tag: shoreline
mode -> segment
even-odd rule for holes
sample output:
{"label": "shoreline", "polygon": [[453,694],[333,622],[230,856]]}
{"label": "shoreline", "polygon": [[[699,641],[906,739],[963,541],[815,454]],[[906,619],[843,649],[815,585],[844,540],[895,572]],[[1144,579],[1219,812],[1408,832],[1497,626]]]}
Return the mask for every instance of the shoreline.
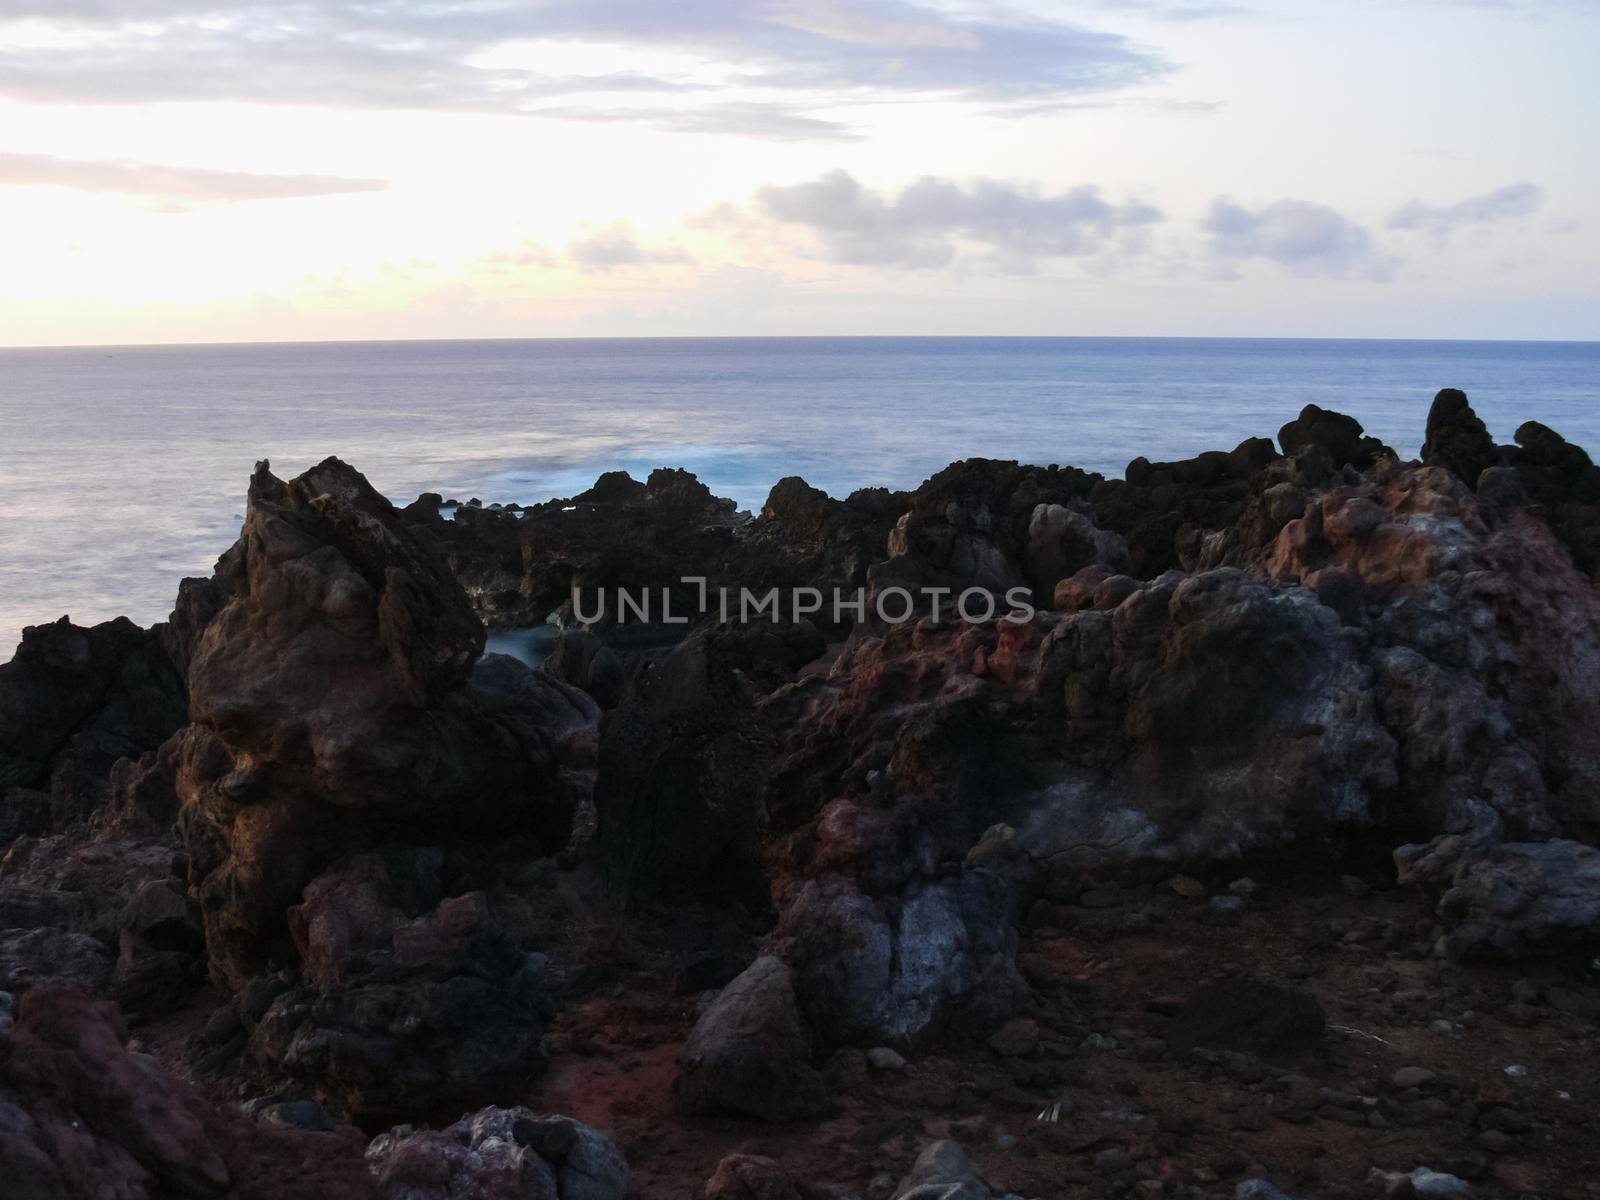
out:
{"label": "shoreline", "polygon": [[[1446,388],[1430,407],[1421,461],[1404,462],[1352,418],[1311,405],[1269,437],[1173,463],[1133,459],[1123,477],[986,459],[956,461],[909,491],[866,488],[839,499],[790,476],[751,517],[684,470],[605,474],[580,494],[511,510],[422,497],[399,509],[336,457],[286,481],[258,463],[239,537],[209,578],[185,579],[166,623],[35,626],[0,675],[0,1006],[0,1093],[30,1120],[13,1142],[59,1188],[109,1188],[131,1162],[159,1187],[204,1195],[391,1196],[421,1177],[467,1189],[495,1177],[561,1200],[909,1200],[933,1190],[978,1200],[1087,1195],[1379,1197],[1556,1193],[1582,1185],[1600,1069],[1578,1052],[1600,1013],[1600,473],[1584,451],[1533,420],[1498,445],[1461,392]],[[883,620],[864,610],[629,628],[578,619],[572,589],[666,589],[686,613],[700,588],[1029,598],[1027,618]],[[485,649],[490,629],[550,631],[539,668]],[[39,1079],[68,1079],[65,1107]]]}

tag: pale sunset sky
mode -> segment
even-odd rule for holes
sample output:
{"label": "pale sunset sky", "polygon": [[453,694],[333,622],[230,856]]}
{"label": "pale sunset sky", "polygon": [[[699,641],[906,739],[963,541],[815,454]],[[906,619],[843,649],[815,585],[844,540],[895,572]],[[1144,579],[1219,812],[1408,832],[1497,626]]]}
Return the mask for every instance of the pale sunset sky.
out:
{"label": "pale sunset sky", "polygon": [[1122,3],[954,0],[320,0],[0,0],[0,345],[597,335],[1054,334],[1600,339],[1600,3],[1595,0],[1132,0]]}

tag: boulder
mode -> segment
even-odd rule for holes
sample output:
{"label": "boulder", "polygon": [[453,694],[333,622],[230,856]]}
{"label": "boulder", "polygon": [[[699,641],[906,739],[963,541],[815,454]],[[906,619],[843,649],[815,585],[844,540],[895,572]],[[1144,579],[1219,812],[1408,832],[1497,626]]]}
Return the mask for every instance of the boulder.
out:
{"label": "boulder", "polygon": [[1396,745],[1380,721],[1360,641],[1308,591],[1278,589],[1233,567],[1187,577],[1164,576],[1145,585],[1110,612],[1082,611],[1059,620],[1040,648],[1037,684],[1042,712],[1054,716],[1067,761],[1088,774],[1067,773],[1043,793],[1021,833],[1031,854],[1092,864],[1097,858],[1226,860],[1256,850],[1303,842],[1312,845],[1377,823],[1396,780]]}
{"label": "boulder", "polygon": [[293,961],[285,915],[311,880],[334,861],[384,840],[457,841],[472,837],[529,836],[548,853],[565,844],[572,811],[557,785],[555,754],[534,719],[506,719],[469,686],[484,643],[484,629],[436,548],[416,534],[358,472],[331,458],[288,484],[261,463],[253,477],[242,536],[219,562],[216,582],[228,599],[199,635],[189,665],[191,725],[182,737],[177,774],[182,830],[194,885],[204,909],[213,974],[232,989],[273,961]]}
{"label": "boulder", "polygon": [[1437,394],[1428,413],[1426,437],[1421,454],[1424,465],[1444,468],[1471,487],[1475,485],[1480,475],[1499,460],[1493,440],[1483,422],[1470,407],[1466,394],[1458,389],[1446,388]]}
{"label": "boulder", "polygon": [[1188,998],[1170,1022],[1165,1034],[1169,1047],[1181,1054],[1198,1047],[1253,1053],[1273,1061],[1291,1061],[1319,1048],[1326,1029],[1327,1015],[1314,996],[1242,977],[1229,977],[1202,985]]}
{"label": "boulder", "polygon": [[1294,421],[1288,422],[1279,429],[1278,443],[1285,455],[1300,455],[1319,448],[1329,455],[1335,467],[1350,465],[1359,470],[1370,469],[1381,457],[1393,457],[1393,452],[1378,439],[1366,436],[1360,422],[1349,416],[1308,404]]}
{"label": "boulder", "polygon": [[932,1142],[920,1152],[911,1169],[894,1192],[894,1200],[990,1200],[994,1193],[958,1143],[948,1140]]}
{"label": "boulder", "polygon": [[821,1077],[811,1065],[812,1039],[795,998],[793,971],[777,957],[763,956],[723,989],[697,1022],[681,1052],[681,1100],[691,1113],[731,1113],[773,1122],[796,1121],[820,1115],[830,1106]]}
{"label": "boulder", "polygon": [[1398,849],[1395,856],[1401,882],[1423,886],[1438,895],[1438,913],[1450,928],[1440,944],[1450,958],[1512,960],[1563,955],[1588,957],[1600,948],[1600,851],[1589,845],[1558,839],[1535,843],[1488,844],[1455,834]]}
{"label": "boulder", "polygon": [[760,1155],[734,1152],[719,1161],[702,1194],[702,1200],[804,1200],[795,1182],[774,1159]]}
{"label": "boulder", "polygon": [[308,886],[304,903],[289,914],[303,965],[303,986],[283,986],[254,1014],[245,993],[238,1005],[253,1062],[266,1071],[333,1098],[353,1117],[369,1123],[469,1098],[486,1088],[522,1086],[546,1064],[540,1038],[549,1013],[544,958],[523,952],[495,919],[481,893],[439,899],[438,852],[360,856]]}
{"label": "boulder", "polygon": [[487,1108],[465,1117],[442,1130],[419,1129],[405,1124],[375,1137],[365,1153],[380,1200],[618,1200],[627,1198],[630,1176],[626,1161],[609,1138],[595,1129],[565,1117],[540,1116],[525,1108]]}

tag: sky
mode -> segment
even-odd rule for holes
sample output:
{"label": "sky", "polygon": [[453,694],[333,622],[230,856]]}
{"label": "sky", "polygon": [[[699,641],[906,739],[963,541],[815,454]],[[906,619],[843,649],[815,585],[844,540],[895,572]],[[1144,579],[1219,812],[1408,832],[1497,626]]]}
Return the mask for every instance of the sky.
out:
{"label": "sky", "polygon": [[456,337],[989,334],[1600,339],[1600,84],[1600,0],[745,0],[0,0],[0,346]]}

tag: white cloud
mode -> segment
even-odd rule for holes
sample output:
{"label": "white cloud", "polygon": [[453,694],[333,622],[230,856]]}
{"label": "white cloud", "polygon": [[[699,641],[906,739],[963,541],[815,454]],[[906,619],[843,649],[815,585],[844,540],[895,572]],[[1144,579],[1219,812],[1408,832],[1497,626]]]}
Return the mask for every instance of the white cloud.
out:
{"label": "white cloud", "polygon": [[[787,2],[620,0],[481,0],[456,6],[413,0],[375,4],[361,0],[125,0],[0,0],[0,95],[30,101],[92,103],[222,100],[367,108],[525,113],[537,109],[594,119],[638,120],[666,95],[702,110],[698,119],[655,120],[655,128],[723,131],[763,136],[838,136],[839,130],[814,111],[840,99],[856,102],[933,93],[987,102],[1042,99],[1119,89],[1163,77],[1168,63],[1124,37],[988,6],[967,9],[897,0],[791,0]],[[651,96],[650,106],[617,102],[627,95]],[[26,25],[29,37],[5,36]]]}
{"label": "white cloud", "polygon": [[674,247],[647,247],[640,244],[626,223],[619,223],[569,242],[566,255],[582,270],[602,272],[620,267],[686,263],[691,261],[686,252]]}
{"label": "white cloud", "polygon": [[1209,239],[1208,248],[1220,275],[1230,275],[1238,262],[1255,259],[1270,261],[1300,276],[1352,277],[1383,281],[1392,277],[1397,262],[1380,250],[1369,231],[1329,206],[1301,200],[1283,199],[1256,209],[1248,208],[1227,197],[1216,198],[1202,226]]}
{"label": "white cloud", "polygon": [[170,210],[257,200],[297,198],[384,190],[388,185],[385,181],[314,175],[281,175],[226,171],[125,161],[78,160],[47,155],[0,153],[0,185],[51,186],[126,196]]}
{"label": "white cloud", "polygon": [[1428,232],[1444,239],[1461,226],[1486,224],[1523,218],[1537,213],[1543,204],[1543,190],[1535,184],[1523,182],[1499,188],[1487,193],[1444,206],[1429,205],[1419,201],[1412,201],[1394,213],[1388,223],[1391,229]]}
{"label": "white cloud", "polygon": [[987,250],[986,265],[1003,273],[1029,274],[1040,258],[1088,256],[1107,249],[1118,232],[1160,222],[1161,212],[1135,200],[1119,204],[1105,200],[1096,187],[1084,185],[1053,195],[1031,186],[991,179],[960,182],[927,175],[893,194],[873,192],[844,170],[834,170],[812,181],[795,185],[762,187],[756,195],[757,211],[764,219],[805,228],[819,238],[821,256],[838,263],[915,269],[944,267],[956,260],[962,242]]}

